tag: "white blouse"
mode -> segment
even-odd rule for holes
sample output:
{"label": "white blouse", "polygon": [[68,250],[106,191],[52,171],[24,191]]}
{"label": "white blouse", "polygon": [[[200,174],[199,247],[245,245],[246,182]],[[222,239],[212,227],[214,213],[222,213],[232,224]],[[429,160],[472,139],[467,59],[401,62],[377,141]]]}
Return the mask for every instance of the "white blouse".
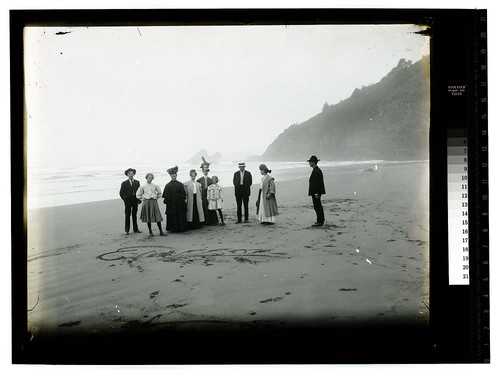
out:
{"label": "white blouse", "polygon": [[147,183],[143,185],[138,189],[136,194],[137,198],[144,200],[149,199],[156,199],[160,198],[162,194],[161,190],[159,186],[152,183]]}

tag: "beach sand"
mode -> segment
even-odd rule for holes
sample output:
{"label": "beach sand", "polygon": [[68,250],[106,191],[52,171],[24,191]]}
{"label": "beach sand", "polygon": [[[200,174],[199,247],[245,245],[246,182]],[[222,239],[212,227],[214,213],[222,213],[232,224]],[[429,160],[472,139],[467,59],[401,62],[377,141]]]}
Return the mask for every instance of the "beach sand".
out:
{"label": "beach sand", "polygon": [[[235,201],[232,189],[225,189],[224,212],[226,224],[160,237],[154,224],[155,236],[150,238],[145,223],[138,222],[143,233],[126,236],[124,232],[124,208],[121,199],[32,210],[28,214],[28,329],[33,339],[76,334],[105,336],[117,333],[151,332],[168,329],[244,329],[277,327],[342,326],[370,323],[380,325],[404,322],[426,327],[429,320],[429,197],[428,164],[424,162],[381,164],[376,172],[363,170],[366,166],[334,167],[323,168],[327,193],[323,198],[326,220],[324,227],[312,227],[316,216],[307,193],[309,175],[290,181],[276,181],[279,216],[276,224],[264,226],[254,217],[258,185],[253,185],[250,200],[251,223],[235,224]],[[161,212],[166,206],[159,200]]]}

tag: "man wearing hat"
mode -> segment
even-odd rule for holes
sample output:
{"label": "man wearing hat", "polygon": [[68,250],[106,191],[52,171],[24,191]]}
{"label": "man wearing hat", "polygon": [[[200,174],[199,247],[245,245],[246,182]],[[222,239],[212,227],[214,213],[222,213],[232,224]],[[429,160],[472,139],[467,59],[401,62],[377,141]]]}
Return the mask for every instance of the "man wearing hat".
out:
{"label": "man wearing hat", "polygon": [[122,182],[120,190],[120,196],[124,202],[125,206],[125,231],[128,236],[130,228],[130,215],[132,215],[133,229],[134,233],[140,233],[142,232],[138,229],[137,218],[138,205],[140,201],[136,198],[136,193],[140,186],[139,181],[135,180],[134,177],[136,173],[136,169],[130,168],[125,171],[125,175],[128,176],[128,179]]}
{"label": "man wearing hat", "polygon": [[312,197],[313,205],[315,212],[316,210],[317,220],[314,226],[322,226],[325,220],[324,216],[324,212],[321,201],[321,195],[326,193],[324,183],[323,175],[321,169],[317,165],[318,161],[321,161],[314,155],[306,162],[309,162],[309,166],[313,168],[309,181],[309,190],[308,195]]}
{"label": "man wearing hat", "polygon": [[245,223],[248,223],[249,214],[248,213],[248,206],[250,193],[252,182],[252,177],[251,173],[245,170],[245,163],[238,163],[239,171],[235,172],[233,179],[233,183],[235,190],[235,194],[237,205],[237,223],[242,223],[242,205],[243,203],[245,214],[244,212]]}

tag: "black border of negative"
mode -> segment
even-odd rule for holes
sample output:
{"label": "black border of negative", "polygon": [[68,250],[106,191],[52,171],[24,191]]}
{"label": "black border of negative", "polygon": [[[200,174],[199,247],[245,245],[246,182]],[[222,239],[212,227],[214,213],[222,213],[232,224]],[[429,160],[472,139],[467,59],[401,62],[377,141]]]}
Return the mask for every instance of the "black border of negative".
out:
{"label": "black border of negative", "polygon": [[[459,107],[447,97],[443,89],[449,84],[466,83],[472,86],[476,83],[474,53],[478,18],[485,15],[485,11],[461,9],[194,9],[130,9],[126,10],[10,10],[11,139],[12,251],[12,363],[71,364],[221,364],[402,363],[482,362],[490,354],[480,349],[476,304],[478,275],[472,272],[470,288],[448,286],[447,266],[446,199],[446,136],[446,128],[453,124],[469,129],[469,134],[475,135],[473,120],[476,97],[469,95]],[[427,26],[425,33],[431,37],[431,119],[430,142],[430,328],[423,329],[400,322],[382,326],[365,325],[332,330],[321,327],[297,327],[293,329],[226,332],[173,332],[124,337],[49,337],[39,342],[27,333],[27,236],[25,132],[23,74],[23,27],[29,25],[88,26],[197,25],[346,24],[392,24],[409,23]],[[471,271],[478,268],[479,258],[471,256]],[[469,143],[470,155],[478,154],[473,138]],[[469,233],[472,239],[480,229],[472,227]],[[474,186],[476,176],[470,171],[470,186]],[[480,214],[472,208],[469,212],[476,217]],[[472,202],[477,198],[478,192],[471,193]],[[23,181],[24,190],[18,189],[19,181]]]}

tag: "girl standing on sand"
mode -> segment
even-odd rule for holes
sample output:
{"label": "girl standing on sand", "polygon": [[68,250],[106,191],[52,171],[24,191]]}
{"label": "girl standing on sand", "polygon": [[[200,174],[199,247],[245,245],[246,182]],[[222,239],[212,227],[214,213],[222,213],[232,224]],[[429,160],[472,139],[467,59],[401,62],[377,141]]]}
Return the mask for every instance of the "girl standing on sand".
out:
{"label": "girl standing on sand", "polygon": [[208,208],[209,214],[212,217],[211,222],[214,226],[218,222],[217,217],[217,211],[219,213],[222,225],[226,225],[225,224],[222,212],[223,193],[222,188],[218,183],[218,177],[213,175],[212,180],[212,184],[208,186],[207,191]]}
{"label": "girl standing on sand", "polygon": [[161,222],[163,219],[160,211],[158,205],[157,201],[162,195],[160,187],[152,183],[154,176],[152,173],[147,173],[146,176],[147,183],[139,187],[136,194],[137,198],[143,202],[140,218],[142,222],[147,222],[148,227],[150,236],[154,236],[151,226],[151,222],[156,222],[158,226],[160,232],[160,236],[166,235],[162,230],[161,226]]}
{"label": "girl standing on sand", "polygon": [[265,164],[260,164],[259,169],[263,177],[262,178],[257,203],[256,202],[257,210],[257,217],[261,222],[261,224],[271,224],[276,222],[276,217],[278,214],[278,210],[276,198],[276,190],[274,182],[274,178],[270,176],[271,170],[269,170]]}
{"label": "girl standing on sand", "polygon": [[193,168],[190,172],[191,179],[183,184],[187,194],[187,222],[188,228],[193,229],[200,228],[202,224],[205,220],[202,203],[201,190],[201,184],[195,181],[197,174]]}

